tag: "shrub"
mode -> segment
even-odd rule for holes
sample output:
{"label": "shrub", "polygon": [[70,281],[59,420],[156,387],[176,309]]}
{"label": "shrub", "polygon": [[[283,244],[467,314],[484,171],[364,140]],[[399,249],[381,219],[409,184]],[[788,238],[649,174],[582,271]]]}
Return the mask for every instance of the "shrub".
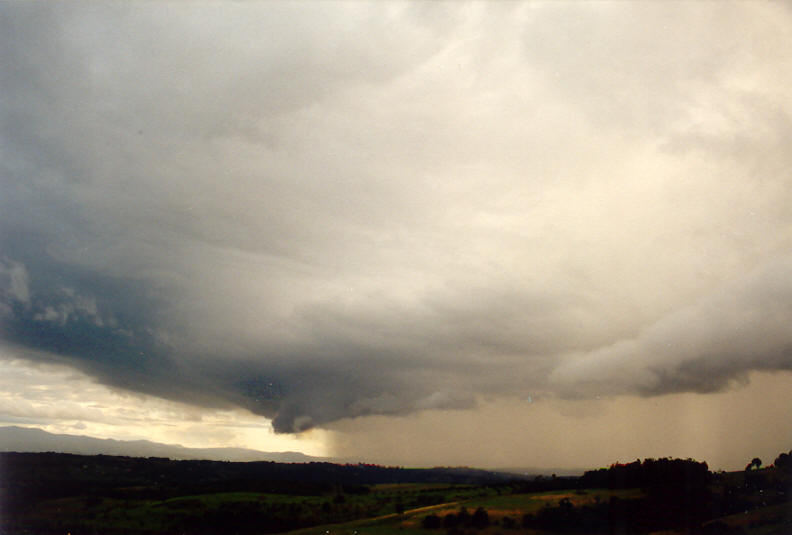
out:
{"label": "shrub", "polygon": [[438,529],[442,527],[442,523],[441,519],[438,515],[434,514],[430,514],[423,518],[422,523],[423,528],[428,529]]}

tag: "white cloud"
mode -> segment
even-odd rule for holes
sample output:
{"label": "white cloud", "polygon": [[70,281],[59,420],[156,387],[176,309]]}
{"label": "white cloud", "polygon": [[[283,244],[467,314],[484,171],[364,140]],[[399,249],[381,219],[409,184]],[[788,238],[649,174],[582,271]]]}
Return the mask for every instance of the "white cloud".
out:
{"label": "white cloud", "polygon": [[296,437],[275,436],[269,423],[260,417],[238,410],[200,410],[185,404],[170,402],[149,396],[131,394],[107,388],[88,377],[62,365],[36,364],[19,358],[19,351],[3,347],[0,361],[0,424],[19,424],[33,425],[54,433],[77,433],[95,437],[128,440],[143,439],[168,443],[176,443],[190,447],[243,447],[265,451],[302,451],[319,456],[326,455],[325,435],[319,431]]}

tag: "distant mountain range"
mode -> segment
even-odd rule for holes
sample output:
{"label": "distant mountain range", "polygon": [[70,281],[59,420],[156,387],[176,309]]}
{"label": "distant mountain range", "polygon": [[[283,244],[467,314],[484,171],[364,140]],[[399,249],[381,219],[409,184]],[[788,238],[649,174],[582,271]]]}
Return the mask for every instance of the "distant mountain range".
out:
{"label": "distant mountain range", "polygon": [[[108,455],[138,457],[160,457],[178,460],[214,460],[240,462],[261,461],[271,461],[283,463],[332,462],[356,464],[357,460],[308,456],[299,452],[265,452],[257,450],[240,448],[190,448],[179,445],[158,443],[145,440],[125,441],[110,439],[101,439],[88,436],[50,433],[39,429],[14,426],[0,427],[0,452],[51,452],[70,453],[82,455]],[[583,469],[519,467],[490,469],[498,472],[514,474],[521,477],[556,474],[560,477],[577,476],[582,475]]]}
{"label": "distant mountain range", "polygon": [[544,477],[555,475],[558,477],[577,477],[582,475],[587,469],[579,468],[570,468],[558,467],[554,468],[518,467],[498,467],[492,469],[498,472],[513,474],[527,477],[546,476]]}
{"label": "distant mountain range", "polygon": [[240,448],[192,448],[176,445],[158,443],[145,440],[125,441],[95,438],[86,436],[49,433],[39,429],[14,426],[0,427],[0,451],[11,452],[57,452],[90,455],[104,454],[109,455],[143,457],[164,457],[172,459],[199,460],[217,460],[243,462],[250,461],[272,461],[284,463],[300,463],[329,461],[329,459],[309,456],[299,452],[269,452]]}

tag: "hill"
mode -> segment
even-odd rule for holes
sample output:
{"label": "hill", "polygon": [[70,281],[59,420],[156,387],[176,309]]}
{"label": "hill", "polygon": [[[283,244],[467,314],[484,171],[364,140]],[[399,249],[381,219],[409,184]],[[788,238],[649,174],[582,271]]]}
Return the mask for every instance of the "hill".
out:
{"label": "hill", "polygon": [[0,452],[55,452],[85,455],[109,455],[143,457],[162,457],[180,460],[197,460],[201,459],[242,462],[255,461],[269,461],[289,463],[299,463],[325,461],[329,459],[309,456],[299,452],[269,452],[240,448],[190,448],[179,445],[157,443],[145,440],[123,441],[65,434],[52,434],[39,429],[9,426],[0,428]]}
{"label": "hill", "polygon": [[579,477],[543,477],[515,479],[514,475],[466,468],[410,469],[363,464],[249,462],[245,463],[53,453],[0,453],[0,533],[11,535],[52,534],[158,535],[162,534],[215,535],[222,533],[253,535],[300,530],[299,535],[361,535],[441,535],[445,532],[467,535],[586,533],[664,534],[668,535],[715,534],[771,535],[792,532],[792,454],[782,454],[767,468],[756,458],[742,471],[712,473],[706,463],[688,459],[646,459],[589,471]]}

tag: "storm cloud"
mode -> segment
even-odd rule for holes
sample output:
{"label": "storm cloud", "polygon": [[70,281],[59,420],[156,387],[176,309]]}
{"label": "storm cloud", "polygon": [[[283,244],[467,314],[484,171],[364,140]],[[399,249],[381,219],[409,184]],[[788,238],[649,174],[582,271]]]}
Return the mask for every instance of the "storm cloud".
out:
{"label": "storm cloud", "polygon": [[107,385],[207,407],[242,407],[271,419],[277,432],[295,432],[350,417],[406,414],[427,409],[473,407],[480,399],[545,394],[571,397],[718,391],[756,371],[792,368],[792,184],[790,166],[792,55],[788,51],[792,12],[778,4],[462,4],[268,3],[260,4],[0,3],[0,181],[0,319],[3,339],[30,358],[75,366]]}

